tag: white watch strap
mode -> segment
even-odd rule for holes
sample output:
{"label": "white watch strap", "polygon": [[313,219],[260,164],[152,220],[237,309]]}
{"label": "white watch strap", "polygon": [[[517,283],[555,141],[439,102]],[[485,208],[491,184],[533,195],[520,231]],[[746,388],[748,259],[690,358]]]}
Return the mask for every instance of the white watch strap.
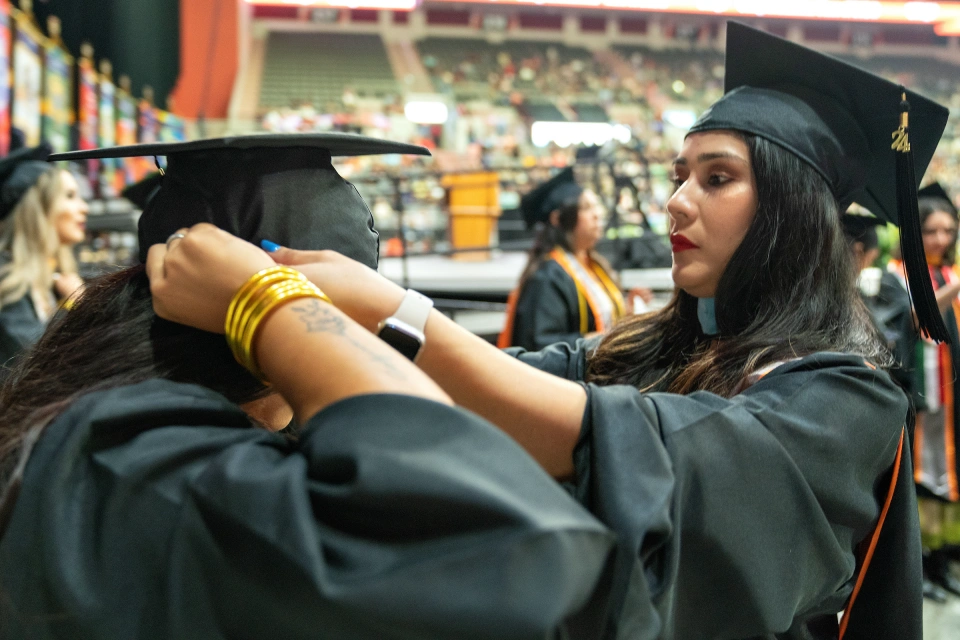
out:
{"label": "white watch strap", "polygon": [[423,334],[425,325],[434,304],[431,299],[411,289],[408,289],[399,307],[391,317],[402,322]]}

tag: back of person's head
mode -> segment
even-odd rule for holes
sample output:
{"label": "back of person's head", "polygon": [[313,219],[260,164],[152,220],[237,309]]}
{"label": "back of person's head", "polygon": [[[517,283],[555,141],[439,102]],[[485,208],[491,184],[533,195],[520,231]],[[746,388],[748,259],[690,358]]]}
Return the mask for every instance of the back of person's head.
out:
{"label": "back of person's head", "polygon": [[680,289],[670,304],[658,313],[631,318],[612,329],[589,362],[589,379],[602,383],[625,383],[644,388],[656,383],[679,393],[702,389],[729,395],[747,372],[764,364],[819,351],[854,352],[883,365],[889,357],[871,326],[867,312],[855,290],[851,257],[840,226],[838,204],[822,176],[791,153],[762,138],[746,135],[757,191],[757,209],[752,224],[724,270],[714,298],[720,341],[703,333],[697,315],[697,299]]}
{"label": "back of person's head", "polygon": [[137,266],[93,280],[71,311],[57,316],[39,342],[9,373],[0,393],[0,460],[6,459],[16,448],[24,431],[55,417],[78,397],[86,393],[133,384],[156,378],[200,385],[219,393],[239,405],[265,395],[267,389],[234,359],[222,335],[210,333],[161,319],[154,313],[148,280],[143,266]]}
{"label": "back of person's head", "polygon": [[[163,243],[173,232],[205,221],[252,243],[268,239],[294,249],[334,249],[372,268],[378,263],[378,239],[371,213],[353,185],[343,179],[332,166],[331,157],[391,153],[427,153],[423,149],[404,144],[339,134],[307,134],[286,136],[246,136],[151,146],[151,152],[168,157],[167,171],[153,190],[138,224],[141,263],[152,245]],[[28,429],[51,420],[82,394],[158,378],[204,386],[241,405],[268,394],[264,386],[234,360],[223,335],[208,333],[160,319],[153,311],[149,282],[142,265],[92,281],[70,311],[55,318],[42,338],[9,373],[0,395],[0,463],[16,451]],[[49,160],[83,160],[142,155],[140,146],[72,152],[51,156]]]}
{"label": "back of person's head", "polygon": [[68,248],[62,247],[52,215],[55,204],[64,189],[63,170],[52,166],[49,170],[40,175],[35,184],[26,191],[0,226],[0,253],[4,254],[5,263],[0,269],[0,308],[22,298],[30,288],[49,289],[52,285],[53,272],[49,259],[54,258],[69,270],[75,270],[74,260]]}

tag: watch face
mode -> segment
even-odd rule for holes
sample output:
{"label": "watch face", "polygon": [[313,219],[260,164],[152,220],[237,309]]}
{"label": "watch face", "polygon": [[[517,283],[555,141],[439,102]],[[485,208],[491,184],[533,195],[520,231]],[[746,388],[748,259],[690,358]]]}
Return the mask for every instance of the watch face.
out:
{"label": "watch face", "polygon": [[380,338],[407,358],[412,361],[415,359],[422,345],[421,341],[414,335],[395,324],[391,322],[388,322],[383,325],[378,334]]}

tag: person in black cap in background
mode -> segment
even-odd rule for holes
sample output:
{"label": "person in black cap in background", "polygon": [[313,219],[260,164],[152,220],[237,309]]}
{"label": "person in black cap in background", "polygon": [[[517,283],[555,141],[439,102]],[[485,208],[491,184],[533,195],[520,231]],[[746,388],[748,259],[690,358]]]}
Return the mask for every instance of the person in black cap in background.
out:
{"label": "person in black cap in background", "polygon": [[877,228],[887,223],[877,217],[856,213],[846,213],[841,218],[844,234],[852,252],[859,291],[877,328],[883,336],[896,364],[890,370],[891,375],[911,397],[915,397],[914,390],[914,346],[916,342],[916,334],[909,294],[905,286],[897,276],[886,270],[872,266],[880,256],[879,238]]}
{"label": "person in black cap in background", "polygon": [[[597,584],[612,549],[611,533],[559,488],[521,448],[487,422],[463,410],[409,361],[325,302],[325,295],[294,270],[280,267],[254,243],[270,239],[303,249],[336,249],[371,268],[377,265],[378,239],[370,212],[354,188],[334,171],[330,155],[426,152],[418,147],[341,134],[261,136],[81,152],[59,157],[81,158],[165,154],[170,166],[139,222],[142,265],[94,280],[72,310],[55,321],[0,393],[0,603],[0,634],[5,638],[332,638],[545,639],[564,626],[592,629],[604,606],[604,586]],[[303,428],[293,440],[270,432],[285,427],[293,414]]]}
{"label": "person in black cap in background", "polygon": [[0,160],[0,378],[4,377],[9,361],[35,342],[56,310],[83,287],[72,251],[72,247],[84,240],[88,206],[81,196],[76,179],[70,172],[53,166],[45,161],[52,151],[47,145],[33,148],[21,148]]}
{"label": "person in black cap in background", "polygon": [[[418,363],[457,403],[489,419],[522,444],[552,476],[571,482],[574,495],[618,535],[618,560],[611,578],[612,601],[607,622],[596,638],[921,640],[922,634],[921,549],[913,472],[906,436],[908,399],[884,369],[893,361],[856,290],[851,259],[839,218],[853,201],[899,227],[919,327],[939,340],[946,337],[926,268],[916,205],[918,178],[929,163],[947,121],[948,109],[851,65],[740,24],[727,27],[726,91],[692,128],[674,165],[677,189],[668,203],[674,252],[675,299],[659,313],[624,320],[598,341],[550,347],[537,353],[498,351],[434,311],[412,328],[424,330]],[[337,307],[374,332],[406,297],[397,285],[341,256],[281,250],[273,258],[296,267],[327,292]]]}
{"label": "person in black cap in background", "polygon": [[626,314],[625,302],[613,270],[606,259],[594,249],[604,233],[601,204],[595,192],[577,185],[572,168],[568,167],[521,199],[521,208],[528,228],[538,227],[527,265],[521,275],[516,292],[511,294],[505,327],[498,342],[499,347],[518,346],[533,350],[557,343],[573,344],[584,335],[604,331]]}
{"label": "person in black cap in background", "polygon": [[[672,251],[665,239],[654,231],[641,207],[642,198],[634,179],[628,176],[616,176],[614,182],[618,213],[618,226],[607,228],[607,238],[617,255],[614,261],[615,267],[621,269],[641,269],[668,268],[672,266]],[[652,296],[644,294],[642,298],[646,304]]]}
{"label": "person in black cap in background", "polygon": [[[958,487],[957,432],[960,425],[956,411],[960,383],[957,378],[957,364],[960,360],[960,297],[960,277],[956,265],[958,213],[949,196],[939,184],[934,183],[920,190],[918,204],[925,254],[939,309],[951,338],[950,343],[937,343],[914,333],[915,364],[912,369],[917,417],[914,441],[915,478],[920,509],[920,522],[924,546],[924,576],[931,584],[960,596],[960,583],[950,572],[951,554],[960,544],[960,491]],[[925,593],[937,600],[944,597],[925,583]],[[894,263],[894,273],[903,278],[903,263]]]}

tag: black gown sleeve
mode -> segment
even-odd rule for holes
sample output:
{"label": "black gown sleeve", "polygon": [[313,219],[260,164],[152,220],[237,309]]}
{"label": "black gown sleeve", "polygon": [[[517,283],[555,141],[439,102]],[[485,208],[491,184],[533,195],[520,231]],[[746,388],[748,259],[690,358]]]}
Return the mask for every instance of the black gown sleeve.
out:
{"label": "black gown sleeve", "polygon": [[537,369],[565,379],[577,382],[583,381],[586,373],[586,359],[600,344],[601,336],[594,336],[589,338],[581,338],[571,345],[566,343],[556,343],[537,351],[530,351],[517,347],[508,348],[503,351],[524,363]]}
{"label": "black gown sleeve", "polygon": [[0,586],[15,610],[3,615],[19,637],[117,638],[280,638],[395,639],[552,638],[567,618],[582,623],[604,607],[598,581],[611,556],[612,535],[550,479],[518,446],[491,425],[465,411],[416,398],[393,395],[362,396],[337,403],[310,419],[298,443],[245,425],[237,409],[202,389],[156,381],[83,399],[45,432],[28,464],[23,489],[0,547]]}
{"label": "black gown sleeve", "polygon": [[867,304],[878,327],[886,339],[897,363],[891,371],[891,375],[911,397],[917,409],[924,409],[926,405],[921,390],[917,388],[917,377],[915,373],[915,353],[918,336],[914,327],[911,304],[907,290],[894,274],[886,271],[882,273],[878,295]]}
{"label": "black gown sleeve", "polygon": [[39,320],[29,297],[25,296],[16,302],[5,306],[0,310],[0,378],[2,378],[2,368],[18,355],[39,340],[45,328],[45,324]]}
{"label": "black gown sleeve", "polygon": [[[885,373],[870,369],[855,357],[820,354],[781,366],[737,397],[726,399],[702,391],[690,395],[642,394],[630,387],[588,387],[589,398],[581,440],[575,452],[576,492],[581,502],[619,535],[618,560],[613,582],[610,638],[836,638],[837,618],[851,591],[855,565],[854,547],[872,531],[886,489],[883,478],[893,462],[907,408],[906,398]],[[895,616],[883,638],[920,639],[919,605],[910,594],[898,610],[879,611],[876,597],[859,601],[859,616]],[[920,546],[908,506],[885,525],[900,536],[895,558],[874,558],[874,563],[904,566],[919,573]]]}
{"label": "black gown sleeve", "polygon": [[[564,343],[572,345],[582,336],[580,332],[580,315],[576,288],[573,281],[556,262],[551,260],[544,263],[528,280],[521,291],[518,298],[514,326],[513,344],[528,350],[539,350],[556,343]],[[592,318],[588,318],[588,325],[592,331]]]}

